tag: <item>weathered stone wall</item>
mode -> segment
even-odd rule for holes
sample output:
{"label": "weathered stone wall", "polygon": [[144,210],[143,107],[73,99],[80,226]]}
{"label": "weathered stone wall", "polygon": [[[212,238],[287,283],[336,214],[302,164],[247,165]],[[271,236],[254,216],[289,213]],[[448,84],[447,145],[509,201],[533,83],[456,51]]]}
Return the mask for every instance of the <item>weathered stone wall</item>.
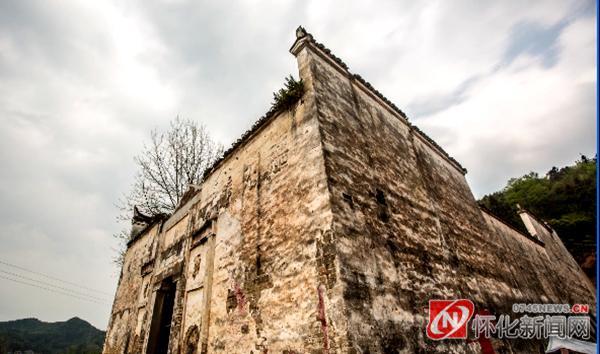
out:
{"label": "weathered stone wall", "polygon": [[[582,299],[595,305],[595,298],[591,296],[591,293],[595,293],[595,289],[588,277],[582,277],[582,271],[579,265],[566,248],[556,232],[543,222],[539,221],[537,218],[526,211],[521,211],[520,215],[532,237],[539,239],[544,245],[545,257],[541,259],[546,262],[547,267],[542,277],[554,284],[557,291],[558,298],[550,299],[553,302],[582,303]],[[545,269],[540,267],[535,269]],[[564,284],[570,284],[565,287]],[[532,227],[531,231],[528,227]],[[549,258],[551,262],[547,261]]]}
{"label": "weathered stone wall", "polygon": [[[525,211],[522,216],[534,236],[523,235],[479,209],[465,179],[462,167],[407,121],[401,113],[308,36],[301,37],[292,47],[306,91],[302,99],[289,110],[267,116],[209,173],[201,185],[192,188],[175,214],[147,229],[132,242],[128,250],[111,317],[104,353],[146,353],[162,284],[174,282],[176,290],[170,332],[170,353],[391,353],[400,352],[477,353],[481,350],[477,341],[429,341],[425,336],[428,299],[470,298],[478,309],[496,314],[509,313],[513,302],[595,303],[592,287],[555,234]],[[542,342],[493,342],[497,352],[532,353],[543,351]]]}
{"label": "weathered stone wall", "polygon": [[319,284],[317,255],[329,230],[331,216],[320,141],[312,97],[309,93],[297,107],[278,116],[220,166],[203,184],[198,203],[193,206],[191,213],[191,235],[213,217],[217,215],[208,340],[208,352],[236,353],[269,352],[306,353],[322,348],[321,324],[318,320],[319,301],[318,288]]}
{"label": "weathered stone wall", "polygon": [[103,353],[108,354],[121,354],[126,347],[130,348],[130,352],[140,352],[143,336],[143,325],[149,315],[147,310],[148,298],[152,295],[149,280],[148,267],[142,271],[143,266],[151,264],[155,256],[157,236],[160,230],[160,224],[155,224],[147,229],[128,249],[124,258],[121,274],[114,301],[107,331]]}
{"label": "weathered stone wall", "polygon": [[[342,281],[347,331],[347,344],[341,351],[353,353],[428,352],[480,352],[479,343],[463,341],[432,342],[425,337],[428,299],[470,298],[479,310],[486,310],[494,314],[509,313],[514,302],[563,302],[595,304],[593,290],[568,253],[542,230],[540,234],[545,247],[493,221],[479,209],[464,177],[462,168],[449,158],[360,80],[311,40],[307,40],[299,53],[299,61],[310,68],[321,131],[334,220],[332,239]],[[543,351],[543,343],[533,341],[521,342],[494,342],[496,350],[531,353]]]}
{"label": "weathered stone wall", "polygon": [[[338,338],[346,337],[330,325],[333,319],[325,317],[326,309],[335,309],[338,304],[329,302],[322,288],[335,283],[335,271],[331,262],[331,215],[321,142],[313,95],[309,90],[295,106],[272,117],[232,152],[210,174],[190,199],[162,224],[154,263],[147,277],[151,293],[146,308],[152,311],[158,288],[163,279],[174,279],[177,284],[175,307],[171,324],[170,353],[182,353],[315,353],[338,344]],[[128,275],[120,282],[104,353],[134,353],[146,351],[152,315],[141,316],[136,309],[142,304],[137,300],[142,282],[140,273],[145,263],[141,259],[139,250],[145,248],[151,238],[144,236],[137,239],[128,250],[123,273]],[[131,346],[126,339],[133,328],[144,335],[138,347]],[[120,320],[123,311],[130,314],[128,321]]]}

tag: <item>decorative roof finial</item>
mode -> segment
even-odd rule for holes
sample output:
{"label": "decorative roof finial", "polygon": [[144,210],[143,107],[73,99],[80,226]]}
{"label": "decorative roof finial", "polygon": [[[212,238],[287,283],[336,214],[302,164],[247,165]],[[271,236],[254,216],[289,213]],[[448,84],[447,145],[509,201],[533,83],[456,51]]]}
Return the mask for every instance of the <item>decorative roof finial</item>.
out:
{"label": "decorative roof finial", "polygon": [[134,205],[133,211],[132,224],[134,224],[137,222],[147,223],[151,221],[152,217],[145,215],[140,211],[137,205]]}
{"label": "decorative roof finial", "polygon": [[301,26],[299,26],[296,30],[296,37],[299,39],[307,35],[307,33],[305,29]]}

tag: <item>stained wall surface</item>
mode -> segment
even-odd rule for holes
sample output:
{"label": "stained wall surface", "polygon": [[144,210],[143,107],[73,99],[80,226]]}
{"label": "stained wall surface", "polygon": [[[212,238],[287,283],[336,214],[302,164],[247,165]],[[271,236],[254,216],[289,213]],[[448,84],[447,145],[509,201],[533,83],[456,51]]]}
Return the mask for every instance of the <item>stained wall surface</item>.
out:
{"label": "stained wall surface", "polygon": [[[283,353],[321,352],[325,335],[332,343],[339,334],[335,329],[328,329],[323,317],[326,306],[334,310],[338,304],[328,302],[322,292],[323,284],[333,281],[327,277],[331,247],[330,236],[331,215],[321,143],[312,93],[306,92],[302,99],[290,109],[270,116],[211,172],[202,184],[189,193],[187,202],[159,226],[159,235],[153,239],[154,230],[148,230],[134,241],[128,250],[114,305],[104,353],[133,353],[146,352],[151,330],[152,314],[161,284],[166,280],[176,281],[176,294],[169,346],[171,353]],[[153,257],[143,257],[142,253],[154,243],[157,247]],[[149,284],[148,296],[142,291]],[[140,277],[143,268],[148,274]]]}
{"label": "stained wall surface", "polygon": [[[576,303],[595,304],[594,289],[554,233],[525,212],[523,216],[530,219],[538,232],[536,238],[521,234],[479,209],[464,176],[464,170],[385,101],[361,79],[349,73],[342,63],[309,38],[299,52],[299,60],[309,66],[317,105],[333,212],[333,242],[343,290],[342,296],[345,307],[347,341],[340,351],[352,353],[429,352],[480,352],[479,343],[471,341],[430,341],[425,335],[429,299],[471,299],[478,310],[485,310],[492,314],[510,314],[512,303]],[[498,342],[493,343],[497,351],[534,353],[543,351],[544,343],[533,341]]]}
{"label": "stained wall surface", "polygon": [[150,287],[150,276],[147,266],[152,264],[156,253],[156,243],[158,239],[159,225],[153,225],[147,229],[141,237],[129,247],[125,255],[118,287],[116,292],[105,340],[103,353],[123,353],[123,348],[130,348],[130,352],[140,352],[141,341],[146,337],[146,329],[143,325],[151,314],[148,310],[149,299],[152,295]]}
{"label": "stained wall surface", "polygon": [[[482,350],[478,341],[430,341],[425,335],[429,299],[469,298],[479,309],[495,314],[510,313],[512,303],[576,303],[595,304],[594,290],[554,232],[525,211],[521,214],[533,235],[523,235],[481,209],[477,205],[464,176],[464,169],[404,118],[403,114],[361,79],[349,73],[344,64],[306,34],[301,32],[291,51],[296,57],[305,92],[301,100],[289,109],[267,114],[207,175],[201,186],[192,186],[180,207],[169,217],[151,224],[129,244],[111,316],[104,353],[146,353],[151,346],[165,284],[175,283],[175,298],[169,330],[169,353],[430,353],[478,353]],[[493,341],[496,352],[543,353],[543,342]]]}

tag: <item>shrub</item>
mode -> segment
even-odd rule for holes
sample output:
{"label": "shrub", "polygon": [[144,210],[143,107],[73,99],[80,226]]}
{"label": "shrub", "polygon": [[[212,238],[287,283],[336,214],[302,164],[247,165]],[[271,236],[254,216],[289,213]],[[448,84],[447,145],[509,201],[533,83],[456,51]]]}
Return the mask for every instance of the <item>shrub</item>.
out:
{"label": "shrub", "polygon": [[300,78],[297,82],[291,74],[290,76],[286,77],[285,82],[284,88],[281,89],[273,94],[274,98],[272,105],[272,110],[276,111],[290,109],[303,95],[304,91],[304,87],[303,82]]}

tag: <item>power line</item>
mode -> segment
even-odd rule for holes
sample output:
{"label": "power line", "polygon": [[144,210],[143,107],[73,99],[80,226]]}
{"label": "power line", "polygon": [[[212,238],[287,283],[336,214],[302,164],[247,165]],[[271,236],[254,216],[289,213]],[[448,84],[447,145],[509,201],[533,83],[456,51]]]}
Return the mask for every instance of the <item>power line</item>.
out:
{"label": "power line", "polygon": [[1,264],[17,269],[24,271],[44,277],[50,279],[57,281],[74,286],[84,289],[104,294],[112,297],[113,294],[103,291],[96,289],[91,288],[72,282],[68,281],[35,271],[30,270],[26,268],[13,264],[0,260],[0,264]]}
{"label": "power line", "polygon": [[109,303],[96,301],[88,298],[85,298],[77,296],[64,292],[59,291],[41,286],[34,284],[7,277],[0,275],[0,278],[12,281],[18,283],[46,290],[52,292],[84,301],[88,301],[94,303],[102,305],[110,305]]}
{"label": "power line", "polygon": [[4,271],[5,270],[0,270],[0,272],[11,276],[16,277],[39,284],[46,286],[50,286],[50,287],[59,289],[63,291],[69,292],[79,296],[83,296],[87,297],[101,301],[111,301],[108,299],[94,296],[90,294],[79,292],[72,289],[67,288],[59,286],[46,282],[37,279],[26,277],[16,273]]}

